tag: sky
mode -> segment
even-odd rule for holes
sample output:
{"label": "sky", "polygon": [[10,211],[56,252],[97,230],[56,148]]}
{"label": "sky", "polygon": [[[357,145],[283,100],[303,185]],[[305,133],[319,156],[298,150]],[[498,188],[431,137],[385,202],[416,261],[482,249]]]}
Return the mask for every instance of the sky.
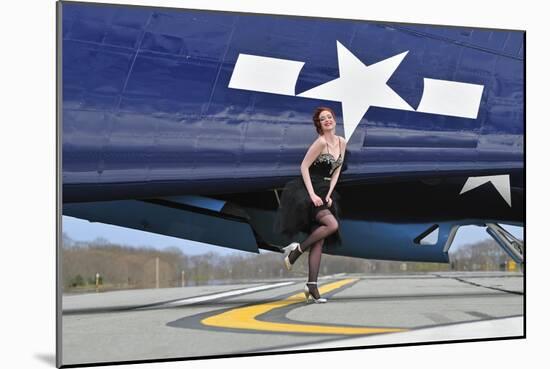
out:
{"label": "sky", "polygon": [[[99,238],[105,239],[112,243],[121,244],[129,246],[138,247],[142,246],[163,249],[169,247],[177,247],[183,252],[188,255],[196,255],[214,252],[221,255],[225,255],[241,253],[250,253],[193,241],[192,241],[136,230],[100,223],[93,223],[83,220],[67,216],[63,216],[63,232],[75,241],[93,241]],[[491,238],[486,232],[483,227],[473,226],[467,226],[459,228],[450,251],[464,245]],[[523,240],[523,227],[501,225],[513,235],[519,239]]]}

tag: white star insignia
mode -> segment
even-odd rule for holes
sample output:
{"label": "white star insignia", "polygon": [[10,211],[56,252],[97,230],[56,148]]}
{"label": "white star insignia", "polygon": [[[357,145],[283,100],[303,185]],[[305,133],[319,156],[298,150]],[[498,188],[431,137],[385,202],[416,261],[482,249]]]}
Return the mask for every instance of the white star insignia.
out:
{"label": "white star insignia", "polygon": [[368,66],[363,63],[337,40],[338,63],[340,77],[297,95],[301,97],[338,101],[342,103],[344,129],[346,140],[348,140],[365,114],[371,106],[404,110],[415,111],[412,107],[387,85],[387,82],[400,64],[409,51],[402,53]]}
{"label": "white star insignia", "polygon": [[490,181],[496,189],[511,208],[511,198],[510,175],[498,175],[495,176],[469,177],[461,190],[460,194],[462,194],[478,187]]}
{"label": "white star insignia", "polygon": [[[408,53],[408,50],[368,66],[363,63],[344,46],[336,40],[338,60],[339,77],[295,96],[295,87],[305,62],[239,53],[228,87],[231,88],[290,96],[336,101],[342,103],[344,134],[347,141],[351,137],[363,117],[371,106],[409,111],[416,111],[392,89],[386,84]],[[437,79],[423,78],[424,88],[417,112],[427,114],[436,114],[473,119],[477,119],[483,91],[483,85]]]}

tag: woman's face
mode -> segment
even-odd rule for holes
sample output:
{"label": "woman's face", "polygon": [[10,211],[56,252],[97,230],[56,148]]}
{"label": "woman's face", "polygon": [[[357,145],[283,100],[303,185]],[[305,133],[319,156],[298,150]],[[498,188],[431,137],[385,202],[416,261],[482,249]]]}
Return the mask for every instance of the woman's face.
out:
{"label": "woman's face", "polygon": [[321,127],[324,133],[332,130],[335,128],[335,121],[333,116],[331,112],[326,110],[323,110],[319,115],[319,119]]}

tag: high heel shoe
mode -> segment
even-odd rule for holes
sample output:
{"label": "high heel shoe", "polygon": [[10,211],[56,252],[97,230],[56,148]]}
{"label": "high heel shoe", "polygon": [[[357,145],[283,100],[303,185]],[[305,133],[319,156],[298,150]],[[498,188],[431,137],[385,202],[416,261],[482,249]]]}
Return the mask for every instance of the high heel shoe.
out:
{"label": "high heel shoe", "polygon": [[297,249],[300,253],[300,254],[304,252],[300,249],[300,244],[296,242],[294,242],[283,248],[284,252],[284,263],[286,268],[290,271],[293,265],[290,261],[289,257],[290,253]]}
{"label": "high heel shoe", "polygon": [[[306,303],[308,303],[310,298],[315,302],[313,303],[326,303],[328,299],[320,297],[319,293],[317,289],[317,282],[307,282],[304,288],[304,292],[306,299]],[[315,297],[313,293],[312,294],[308,285],[314,285],[315,292],[317,292],[318,298]]]}

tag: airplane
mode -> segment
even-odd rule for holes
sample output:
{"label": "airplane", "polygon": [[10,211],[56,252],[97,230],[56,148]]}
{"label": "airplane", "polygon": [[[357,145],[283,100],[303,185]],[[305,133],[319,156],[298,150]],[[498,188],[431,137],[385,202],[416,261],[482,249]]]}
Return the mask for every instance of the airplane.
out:
{"label": "airplane", "polygon": [[291,241],[273,231],[273,223],[283,185],[300,175],[300,164],[307,149],[317,136],[310,117],[317,106],[328,106],[336,112],[336,133],[347,140],[346,161],[337,186],[343,211],[340,227],[342,246],[324,248],[324,253],[370,259],[449,263],[448,253],[458,229],[470,225],[482,226],[517,263],[524,263],[524,244],[499,225],[525,225],[524,131],[525,127],[525,31],[521,31],[197,10],[58,2],[59,103],[60,160],[63,215],[256,253],[262,250],[279,251]]}

